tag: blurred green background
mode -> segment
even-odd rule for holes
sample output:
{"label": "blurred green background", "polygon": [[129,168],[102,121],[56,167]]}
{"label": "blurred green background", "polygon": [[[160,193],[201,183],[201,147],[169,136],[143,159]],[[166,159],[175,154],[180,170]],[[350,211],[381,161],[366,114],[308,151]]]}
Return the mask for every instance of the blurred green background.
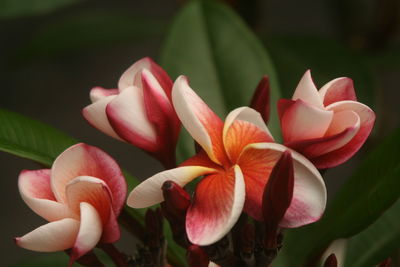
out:
{"label": "blurred green background", "polygon": [[[118,142],[91,128],[80,115],[81,109],[89,103],[89,91],[93,86],[115,87],[122,72],[134,62],[147,55],[159,61],[162,49],[170,24],[180,8],[187,1],[159,0],[138,1],[73,0],[0,0],[0,83],[1,87],[0,108],[8,109],[48,123],[83,141],[102,148],[113,156],[136,177],[143,179],[160,170],[161,166],[154,160],[136,148]],[[399,125],[400,73],[400,2],[396,0],[247,0],[222,1],[234,8],[264,44],[275,67],[283,95],[289,98],[305,70],[310,69],[319,87],[333,78],[347,76],[354,79],[356,91],[361,101],[373,107],[377,114],[377,122],[373,135],[363,149],[350,161],[328,172],[325,178],[330,196],[334,194],[360,159],[362,154]],[[21,169],[34,169],[39,167],[29,161],[0,152],[1,172],[0,186],[2,218],[0,224],[2,266],[9,266],[39,254],[15,247],[12,238],[26,233],[43,223],[21,200],[17,187],[17,176]],[[129,240],[122,241],[123,251],[130,252]]]}

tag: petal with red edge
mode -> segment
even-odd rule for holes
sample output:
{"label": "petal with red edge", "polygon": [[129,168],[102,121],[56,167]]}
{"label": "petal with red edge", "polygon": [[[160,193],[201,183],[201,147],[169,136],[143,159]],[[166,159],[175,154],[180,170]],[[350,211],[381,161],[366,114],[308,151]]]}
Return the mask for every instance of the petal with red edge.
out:
{"label": "petal with red edge", "polygon": [[69,182],[79,176],[90,176],[98,178],[104,181],[110,190],[112,195],[113,205],[113,210],[117,216],[124,204],[127,191],[127,187],[125,179],[122,174],[121,170],[115,160],[99,148],[80,143],[70,147],[57,157],[52,166],[51,181],[52,190],[57,200],[64,203],[67,202],[65,189]]}
{"label": "petal with red edge", "polygon": [[22,198],[29,207],[36,213],[40,216],[49,221],[54,221],[62,219],[68,217],[73,217],[67,206],[63,204],[56,201],[53,192],[51,191],[50,176],[50,169],[44,169],[40,170],[23,170],[20,174],[18,180],[18,185],[20,193]]}
{"label": "petal with red edge", "polygon": [[107,117],[112,127],[119,136],[128,142],[143,149],[151,151],[155,150],[156,138],[156,133],[153,125],[149,122],[144,105],[143,92],[139,87],[130,86],[124,90],[107,105],[106,110]]}
{"label": "petal with red edge", "polygon": [[109,95],[111,96],[106,96],[86,107],[82,110],[82,114],[84,118],[88,121],[90,125],[102,132],[114,138],[122,141],[122,140],[115,131],[114,131],[109,122],[106,113],[106,107],[109,103],[111,101],[117,96],[115,95]]}
{"label": "petal with red edge", "polygon": [[101,238],[101,242],[104,243],[113,243],[119,240],[120,238],[120,231],[119,226],[116,215],[114,213],[112,209],[110,209],[110,213],[108,221],[103,226],[103,234]]}
{"label": "petal with red edge", "polygon": [[186,220],[186,229],[189,240],[194,244],[203,246],[212,244],[219,240],[229,232],[238,219],[242,211],[245,199],[245,186],[242,172],[239,166],[237,165],[227,171],[208,175],[200,181],[196,188],[196,192],[192,204],[187,211]]}
{"label": "petal with red edge", "polygon": [[[290,149],[293,158],[295,178],[294,179],[294,188],[292,201],[283,219],[280,224],[281,227],[289,228],[298,227],[315,221],[319,219],[323,213],[326,203],[326,188],[324,183],[320,174],[313,164],[302,155]],[[258,143],[248,145],[245,149],[240,157],[239,162],[244,175],[246,187],[246,202],[250,202],[252,205],[245,205],[245,211],[249,213],[254,219],[262,220],[262,192],[274,165],[282,153],[289,148],[282,145],[274,143]]]}
{"label": "petal with red edge", "polygon": [[129,195],[127,200],[127,204],[131,207],[136,208],[144,208],[153,205],[157,204],[163,201],[162,186],[165,181],[170,180],[176,183],[182,187],[195,178],[216,171],[210,168],[197,166],[185,166],[172,169],[161,172],[147,179],[137,186],[133,190]]}
{"label": "petal with red edge", "polygon": [[296,89],[292,98],[292,100],[295,100],[300,99],[307,103],[315,106],[318,108],[323,108],[324,106],[322,100],[314,83],[312,79],[310,70],[307,70],[306,72],[301,79]]}
{"label": "petal with red edge", "polygon": [[260,114],[256,111],[250,108],[242,107],[234,110],[227,116],[224,127],[223,136],[224,143],[225,149],[231,161],[232,162],[236,162],[238,157],[245,146],[251,143],[269,142],[273,142],[273,139]]}
{"label": "petal with red edge", "polygon": [[367,106],[358,102],[350,101],[341,101],[328,106],[327,109],[333,110],[334,112],[338,112],[346,110],[351,110],[358,114],[360,121],[360,128],[355,136],[347,144],[340,148],[336,150],[321,156],[317,158],[313,159],[314,164],[319,168],[327,168],[334,167],[346,161],[356,153],[367,139],[373,127],[375,120],[375,113]]}
{"label": "petal with red edge", "polygon": [[338,78],[331,81],[324,85],[319,91],[320,96],[323,101],[324,105],[327,106],[335,102],[341,101],[348,100],[356,101],[357,100],[352,79],[345,77],[341,77],[343,78]]}
{"label": "petal with red edge", "polygon": [[37,228],[31,232],[27,234],[22,237],[14,238],[17,245],[23,248],[35,251],[44,252],[52,252],[65,250],[71,248],[74,244],[79,230],[80,222],[74,219],[66,218],[61,220],[48,223],[42,226]]}
{"label": "petal with red edge", "polygon": [[203,101],[189,86],[186,76],[179,76],[174,84],[172,94],[173,104],[178,116],[185,127],[191,135],[207,153],[213,161],[220,164],[226,161],[226,156],[224,151],[222,138],[223,124],[221,120]]}
{"label": "petal with red edge", "polygon": [[333,117],[333,111],[326,110],[317,108],[304,102],[301,100],[297,100],[294,104],[289,107],[284,113],[281,119],[281,125],[283,136],[285,143],[288,142],[303,140],[314,138],[322,137],[328,129]]}
{"label": "petal with red edge", "polygon": [[100,87],[95,87],[91,89],[90,94],[90,98],[92,102],[96,102],[101,99],[105,97],[113,95],[117,95],[119,91],[117,90],[119,89],[107,89]]}
{"label": "petal with red edge", "polygon": [[81,202],[80,205],[80,224],[79,231],[76,237],[76,240],[72,249],[71,254],[70,265],[76,260],[91,250],[97,245],[100,240],[102,233],[102,226],[101,219],[95,208],[90,204],[85,202]]}
{"label": "petal with red edge", "polygon": [[66,193],[68,204],[72,211],[79,215],[82,201],[88,203],[95,208],[100,216],[104,225],[109,219],[112,199],[111,198],[111,194],[106,184],[103,180],[94,177],[86,176],[79,176],[68,183],[66,187]]}

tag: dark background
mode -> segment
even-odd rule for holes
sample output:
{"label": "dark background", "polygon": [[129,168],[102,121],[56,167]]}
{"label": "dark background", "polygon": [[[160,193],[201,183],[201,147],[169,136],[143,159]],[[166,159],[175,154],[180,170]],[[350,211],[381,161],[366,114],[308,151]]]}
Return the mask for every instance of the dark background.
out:
{"label": "dark background", "polygon": [[[160,0],[138,1],[91,1],[84,1],[41,15],[20,15],[0,18],[0,83],[1,89],[0,108],[5,108],[48,123],[87,143],[101,147],[115,158],[136,177],[143,179],[161,170],[161,166],[154,160],[136,148],[117,141],[92,128],[85,122],[80,113],[82,108],[89,104],[89,90],[97,85],[109,88],[115,87],[122,72],[137,60],[145,56],[153,57],[157,61],[169,24],[184,1]],[[317,78],[318,86],[336,77],[347,76],[354,78],[356,90],[363,90],[363,85],[375,89],[375,98],[369,99],[378,116],[374,134],[363,149],[352,160],[328,172],[325,176],[330,197],[334,193],[360,159],[362,154],[399,124],[399,109],[398,105],[400,72],[399,28],[399,5],[397,0],[338,1],[328,0],[280,0],[252,1],[225,1],[239,12],[248,24],[265,43],[269,53],[276,64],[282,86],[293,90],[305,70],[310,67]],[[44,222],[23,203],[17,190],[17,176],[22,169],[37,169],[37,164],[0,152],[0,189],[1,199],[0,244],[1,266],[7,266],[37,254],[17,247],[11,238],[21,236],[39,226]],[[288,59],[301,62],[298,67],[286,63]],[[127,251],[130,247],[125,244],[123,250]]]}

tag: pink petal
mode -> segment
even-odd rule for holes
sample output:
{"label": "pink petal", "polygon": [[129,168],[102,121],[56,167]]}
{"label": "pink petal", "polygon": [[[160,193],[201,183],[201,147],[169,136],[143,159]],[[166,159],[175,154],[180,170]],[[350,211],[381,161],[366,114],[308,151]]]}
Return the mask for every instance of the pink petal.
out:
{"label": "pink petal", "polygon": [[336,166],[346,161],[356,153],[367,139],[373,127],[375,120],[375,114],[370,108],[365,105],[358,102],[350,101],[340,101],[328,106],[327,108],[337,113],[341,111],[350,110],[356,112],[360,119],[360,127],[356,135],[347,144],[340,148],[336,150],[321,156],[317,158],[313,159],[314,164],[318,166],[318,168],[328,168]]}
{"label": "pink petal", "polygon": [[98,178],[104,181],[110,190],[112,195],[114,213],[118,215],[125,201],[125,199],[127,188],[126,182],[117,163],[107,154],[98,148],[81,143],[69,148],[59,155],[52,165],[51,181],[52,189],[57,200],[63,203],[67,203],[66,194],[66,186],[70,181],[79,176],[90,176]]}
{"label": "pink petal", "polygon": [[240,154],[245,146],[251,143],[268,142],[273,142],[273,139],[260,114],[256,111],[250,108],[245,107],[241,107],[236,109],[229,113],[227,117],[224,125],[223,134],[223,138],[225,149],[231,161],[231,162],[235,163]]}
{"label": "pink petal", "polygon": [[29,207],[36,213],[48,221],[54,221],[73,216],[66,205],[57,202],[51,189],[50,180],[50,169],[43,169],[41,170],[24,170],[20,173],[18,181],[18,185],[20,193],[22,198]]}
{"label": "pink petal", "polygon": [[332,120],[333,114],[334,112],[314,107],[306,103],[301,100],[297,100],[294,104],[287,108],[282,116],[281,121],[281,125],[283,136],[285,143],[289,142],[309,139],[316,138],[324,136]]}
{"label": "pink petal", "polygon": [[265,123],[268,123],[270,114],[270,85],[268,76],[263,76],[263,77],[260,81],[253,95],[251,102],[250,107],[254,109],[260,113]]}
{"label": "pink petal", "polygon": [[69,218],[64,219],[48,223],[42,226],[37,228],[31,232],[27,234],[22,237],[14,238],[17,245],[23,248],[35,251],[44,252],[52,252],[65,250],[70,248],[74,245],[79,229],[80,224],[77,220]]}
{"label": "pink petal", "polygon": [[193,244],[204,246],[214,243],[219,240],[229,232],[238,219],[242,211],[245,198],[245,186],[242,173],[238,165],[225,173],[211,174],[202,179],[197,186],[192,206],[189,207],[186,218],[186,227],[188,238]]}
{"label": "pink petal", "polygon": [[107,105],[106,112],[109,121],[116,133],[122,138],[128,142],[143,149],[150,151],[156,150],[156,133],[153,125],[149,122],[144,105],[143,92],[140,88],[131,86],[125,89]]}
{"label": "pink petal", "polygon": [[356,94],[355,94],[353,81],[349,78],[343,77],[342,78],[338,78],[331,81],[324,85],[319,91],[320,96],[323,100],[325,107],[335,102],[347,100],[357,101]]}
{"label": "pink petal", "polygon": [[95,87],[91,89],[90,94],[90,98],[92,102],[93,103],[98,101],[104,98],[105,97],[118,94],[118,89],[107,89],[100,87]]}
{"label": "pink petal", "polygon": [[323,108],[324,106],[322,100],[314,83],[312,79],[310,70],[307,70],[306,72],[301,79],[296,89],[292,98],[292,100],[295,100],[300,99],[307,103],[316,107],[317,108]]}
{"label": "pink petal", "polygon": [[357,113],[350,110],[343,110],[335,113],[331,124],[324,137],[306,140],[298,141],[287,143],[286,145],[299,152],[305,156],[312,161],[317,157],[338,149],[344,146],[351,141],[358,132],[360,128],[360,119]]}
{"label": "pink petal", "polygon": [[120,238],[120,231],[119,226],[116,215],[114,213],[112,209],[110,209],[110,213],[108,221],[103,226],[103,233],[101,238],[101,242],[104,243],[113,243],[119,240]]}
{"label": "pink petal", "polygon": [[119,81],[118,86],[119,90],[123,90],[128,87],[133,85],[141,87],[140,72],[145,69],[149,70],[156,79],[165,92],[168,98],[171,99],[172,82],[168,75],[159,65],[154,62],[151,58],[146,57],[136,62],[123,73]]}
{"label": "pink petal", "polygon": [[[313,164],[300,154],[290,149],[293,158],[295,178],[294,179],[294,188],[292,201],[289,208],[279,226],[288,228],[297,227],[313,222],[319,219],[325,209],[326,201],[326,188],[321,176]],[[268,180],[273,167],[284,151],[289,149],[282,145],[274,143],[259,143],[248,145],[239,160],[239,165],[243,171],[246,187],[246,201],[244,209],[249,215],[258,220],[263,220],[262,209],[262,196],[264,187]]]}
{"label": "pink petal", "polygon": [[178,116],[185,127],[191,135],[206,152],[213,161],[220,164],[227,161],[225,151],[224,151],[222,138],[223,124],[221,120],[203,101],[189,86],[187,78],[184,76],[180,76],[175,82],[172,93],[173,103]]}
{"label": "pink petal", "polygon": [[66,193],[68,204],[72,211],[79,215],[82,201],[88,203],[96,209],[102,220],[103,224],[107,223],[109,219],[111,206],[112,204],[111,194],[106,184],[103,180],[94,177],[86,176],[79,176],[68,183],[66,187]]}
{"label": "pink petal", "polygon": [[91,250],[97,245],[100,240],[102,233],[102,226],[101,219],[95,208],[90,204],[85,202],[81,202],[80,207],[81,215],[79,231],[76,237],[76,240],[73,247],[71,252],[70,267],[74,261],[82,256]]}
{"label": "pink petal", "polygon": [[118,140],[122,140],[115,131],[114,131],[109,122],[106,113],[106,106],[117,96],[111,95],[102,98],[88,106],[83,109],[82,112],[83,117],[88,121],[91,126],[108,135]]}
{"label": "pink petal", "polygon": [[163,201],[162,185],[165,181],[170,180],[176,183],[182,187],[195,178],[216,171],[210,168],[197,166],[185,166],[173,169],[167,170],[159,173],[147,179],[137,186],[133,190],[129,195],[127,201],[127,205],[134,208],[143,208],[151,206],[159,203]]}

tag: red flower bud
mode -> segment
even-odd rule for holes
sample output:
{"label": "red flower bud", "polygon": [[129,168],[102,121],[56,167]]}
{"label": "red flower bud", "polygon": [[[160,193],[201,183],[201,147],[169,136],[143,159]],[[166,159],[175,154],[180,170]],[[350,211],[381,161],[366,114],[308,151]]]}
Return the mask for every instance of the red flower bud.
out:
{"label": "red flower bud", "polygon": [[270,85],[268,76],[263,76],[263,77],[260,81],[253,95],[250,106],[251,107],[260,113],[266,124],[268,123],[270,114]]}
{"label": "red flower bud", "polygon": [[335,255],[336,254],[332,254],[325,260],[324,267],[337,267],[337,259]]}
{"label": "red flower bud", "polygon": [[187,250],[187,259],[190,267],[207,267],[209,263],[209,258],[206,252],[199,246],[195,245],[191,245]]}

